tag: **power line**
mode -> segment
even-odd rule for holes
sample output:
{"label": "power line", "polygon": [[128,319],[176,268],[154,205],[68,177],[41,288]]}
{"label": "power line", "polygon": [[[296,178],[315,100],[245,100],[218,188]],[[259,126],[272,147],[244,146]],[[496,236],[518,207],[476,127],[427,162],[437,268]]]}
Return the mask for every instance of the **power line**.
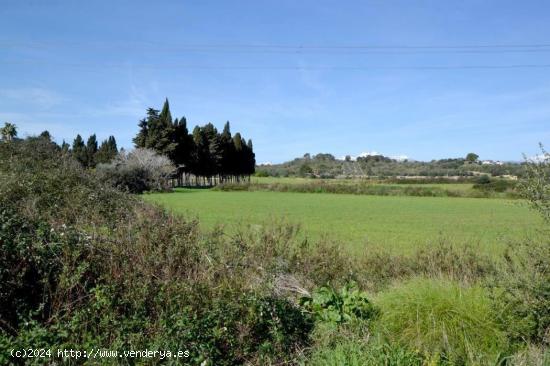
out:
{"label": "power line", "polygon": [[215,44],[166,44],[150,42],[125,42],[121,43],[89,42],[80,42],[76,43],[66,42],[30,42],[0,41],[0,47],[21,48],[84,48],[88,49],[93,48],[138,49],[155,47],[155,50],[190,51],[235,51],[248,52],[252,51],[259,52],[297,52],[328,51],[337,52],[346,51],[350,52],[365,51],[435,51],[503,52],[545,52],[550,51],[550,43],[510,44],[453,45],[403,45],[333,44],[326,45],[304,44],[293,45],[277,44],[225,44],[221,43]]}
{"label": "power line", "polygon": [[131,68],[158,69],[185,69],[208,70],[292,70],[296,71],[305,70],[351,71],[386,70],[479,70],[520,69],[543,69],[550,68],[550,64],[522,64],[500,65],[487,64],[483,65],[435,65],[401,66],[368,65],[352,66],[338,66],[316,65],[309,66],[247,65],[215,65],[181,64],[177,63],[169,64],[102,63],[101,64],[83,63],[62,63],[34,60],[0,60],[1,64],[31,64],[44,66],[51,65],[62,67],[93,68]]}

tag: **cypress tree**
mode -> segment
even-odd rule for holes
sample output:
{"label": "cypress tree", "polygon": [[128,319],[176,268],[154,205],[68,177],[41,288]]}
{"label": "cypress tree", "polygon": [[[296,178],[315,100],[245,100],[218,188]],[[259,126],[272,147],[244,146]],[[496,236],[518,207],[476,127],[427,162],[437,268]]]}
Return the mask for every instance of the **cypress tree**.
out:
{"label": "cypress tree", "polygon": [[223,153],[222,149],[221,138],[217,130],[212,123],[209,123],[204,126],[202,130],[205,136],[206,141],[208,145],[208,161],[206,171],[207,169],[207,176],[210,177],[221,173],[221,165]]}
{"label": "cypress tree", "polygon": [[97,139],[95,134],[92,134],[88,139],[86,145],[86,166],[88,167],[92,167],[92,168],[96,166],[95,156],[98,150],[98,146]]}
{"label": "cypress tree", "polygon": [[87,162],[87,158],[86,147],[82,138],[79,134],[78,134],[74,140],[72,146],[72,153],[74,158],[78,161],[84,166],[86,166]]}
{"label": "cypress tree", "polygon": [[233,174],[236,176],[240,176],[244,174],[243,169],[243,167],[241,163],[243,159],[243,140],[240,133],[237,132],[233,138],[234,149],[233,164]]}
{"label": "cypress tree", "polygon": [[173,140],[176,144],[176,147],[174,151],[174,155],[172,158],[173,162],[178,165],[183,164],[190,168],[191,164],[192,156],[194,146],[193,142],[193,138],[189,134],[186,118],[182,117],[181,119],[174,122],[174,135]]}
{"label": "cypress tree", "polygon": [[96,155],[96,164],[103,163],[109,163],[117,155],[118,151],[116,141],[114,136],[109,136],[109,138],[101,143]]}
{"label": "cypress tree", "polygon": [[221,137],[222,152],[221,173],[224,176],[228,176],[233,175],[235,170],[234,165],[235,148],[231,134],[230,129],[230,125],[229,121],[227,121],[222,132]]}
{"label": "cypress tree", "polygon": [[200,176],[205,176],[208,174],[209,156],[209,148],[207,139],[202,127],[196,126],[193,131],[193,139],[195,147],[193,163],[193,174]]}
{"label": "cypress tree", "polygon": [[47,141],[51,141],[51,136],[49,132],[49,131],[46,130],[42,132],[39,136],[40,137],[47,140]]}
{"label": "cypress tree", "polygon": [[69,152],[70,150],[70,145],[63,139],[61,146],[61,150],[64,152]]}
{"label": "cypress tree", "polygon": [[252,141],[250,138],[247,143],[247,160],[246,158],[247,170],[246,168],[247,175],[250,175],[255,173],[255,167],[256,163],[255,158],[255,154],[253,151],[253,146]]}
{"label": "cypress tree", "polygon": [[168,99],[166,98],[161,112],[159,116],[159,119],[163,125],[168,126],[166,127],[172,126],[172,118],[170,110],[169,103]]}

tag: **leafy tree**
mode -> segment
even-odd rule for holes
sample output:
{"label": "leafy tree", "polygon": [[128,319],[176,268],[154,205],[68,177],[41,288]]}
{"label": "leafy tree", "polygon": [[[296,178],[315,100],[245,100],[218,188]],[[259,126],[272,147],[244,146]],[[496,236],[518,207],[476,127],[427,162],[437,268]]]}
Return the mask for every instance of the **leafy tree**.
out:
{"label": "leafy tree", "polygon": [[473,163],[477,161],[479,157],[477,154],[473,153],[468,153],[465,159],[469,162],[472,163]]}
{"label": "leafy tree", "polygon": [[305,163],[301,165],[299,171],[300,176],[304,177],[313,174],[313,170],[310,165],[309,165]]}
{"label": "leafy tree", "polygon": [[3,140],[7,142],[12,141],[17,135],[17,128],[15,124],[10,123],[6,122],[3,128],[0,129],[0,133],[2,137]]}

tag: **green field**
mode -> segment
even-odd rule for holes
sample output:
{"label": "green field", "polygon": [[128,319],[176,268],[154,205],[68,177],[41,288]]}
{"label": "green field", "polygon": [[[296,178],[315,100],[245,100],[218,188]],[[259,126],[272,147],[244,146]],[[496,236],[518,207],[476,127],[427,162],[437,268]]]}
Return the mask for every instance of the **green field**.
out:
{"label": "green field", "polygon": [[474,184],[470,183],[400,183],[402,184],[379,182],[374,180],[360,179],[316,179],[296,177],[251,177],[251,183],[258,184],[290,184],[288,185],[297,184],[313,184],[317,183],[332,184],[344,184],[348,185],[361,184],[368,184],[390,186],[417,186],[429,188],[439,188],[451,190],[464,191],[471,190]]}
{"label": "green field", "polygon": [[325,237],[337,240],[357,250],[372,246],[408,253],[421,246],[432,245],[442,240],[462,245],[466,243],[479,246],[485,251],[492,252],[501,250],[507,241],[533,234],[540,219],[518,200],[512,201],[500,199],[386,196],[369,196],[338,194],[289,193],[264,191],[248,192],[225,192],[200,189],[178,189],[173,193],[160,193],[143,195],[145,200],[158,203],[178,213],[199,218],[202,227],[211,228],[219,224],[232,227],[236,224],[262,225],[281,218],[301,225],[303,234],[314,239]]}

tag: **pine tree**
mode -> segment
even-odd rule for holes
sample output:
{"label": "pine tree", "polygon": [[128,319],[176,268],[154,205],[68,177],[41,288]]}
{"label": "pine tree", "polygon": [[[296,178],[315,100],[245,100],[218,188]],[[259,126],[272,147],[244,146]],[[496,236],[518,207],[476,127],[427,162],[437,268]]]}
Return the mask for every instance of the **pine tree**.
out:
{"label": "pine tree", "polygon": [[134,140],[136,147],[141,147],[153,149],[159,153],[168,156],[173,156],[177,145],[173,140],[174,128],[168,102],[167,99],[160,115],[158,110],[151,108],[147,109],[147,117],[139,122],[140,130]]}
{"label": "pine tree", "polygon": [[134,138],[133,141],[136,147],[139,148],[144,148],[147,146],[148,126],[147,119],[145,118],[141,120],[140,121],[138,125],[140,129],[138,133]]}

